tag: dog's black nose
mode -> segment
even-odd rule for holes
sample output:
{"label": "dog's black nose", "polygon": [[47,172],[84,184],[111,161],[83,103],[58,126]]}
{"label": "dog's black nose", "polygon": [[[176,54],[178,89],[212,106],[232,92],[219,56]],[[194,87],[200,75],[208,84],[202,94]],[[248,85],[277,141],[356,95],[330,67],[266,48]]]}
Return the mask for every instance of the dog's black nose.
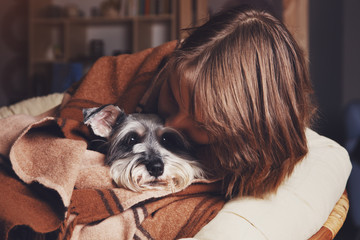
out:
{"label": "dog's black nose", "polygon": [[164,171],[164,164],[161,159],[157,159],[150,161],[145,165],[148,171],[151,176],[158,177],[162,175]]}

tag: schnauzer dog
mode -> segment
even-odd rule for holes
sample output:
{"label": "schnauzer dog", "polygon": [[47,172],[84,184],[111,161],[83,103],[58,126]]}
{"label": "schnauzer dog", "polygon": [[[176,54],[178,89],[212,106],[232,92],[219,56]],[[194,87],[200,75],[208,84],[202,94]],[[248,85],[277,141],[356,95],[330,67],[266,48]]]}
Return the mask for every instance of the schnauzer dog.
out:
{"label": "schnauzer dog", "polygon": [[205,173],[193,156],[190,144],[181,133],[172,128],[164,127],[162,121],[158,116],[151,114],[125,114],[119,107],[112,105],[106,105],[98,108],[93,108],[83,109],[84,123],[90,127],[95,135],[105,138],[107,153],[105,163],[110,166],[110,175],[118,186],[137,192],[150,189],[165,189],[174,191],[178,189],[182,189],[191,184],[192,180],[205,177]]}

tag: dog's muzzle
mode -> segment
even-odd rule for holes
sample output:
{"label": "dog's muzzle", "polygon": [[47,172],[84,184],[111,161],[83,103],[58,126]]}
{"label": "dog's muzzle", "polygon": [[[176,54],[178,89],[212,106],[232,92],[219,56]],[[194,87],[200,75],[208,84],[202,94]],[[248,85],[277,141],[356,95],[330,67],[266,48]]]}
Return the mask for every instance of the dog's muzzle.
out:
{"label": "dog's muzzle", "polygon": [[155,158],[143,159],[141,160],[141,164],[144,164],[146,168],[150,175],[156,178],[162,175],[164,171],[164,164],[160,157],[153,157]]}

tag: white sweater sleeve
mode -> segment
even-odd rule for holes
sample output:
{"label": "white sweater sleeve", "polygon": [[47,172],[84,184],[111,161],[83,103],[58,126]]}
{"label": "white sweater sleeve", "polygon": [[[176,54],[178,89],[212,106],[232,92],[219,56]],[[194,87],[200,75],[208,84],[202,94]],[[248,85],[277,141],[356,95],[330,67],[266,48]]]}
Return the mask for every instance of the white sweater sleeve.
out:
{"label": "white sweater sleeve", "polygon": [[308,143],[309,152],[305,158],[295,167],[294,171],[291,175],[279,188],[277,192],[266,199],[244,198],[237,198],[228,202],[215,218],[200,231],[194,238],[200,240],[221,239],[261,240],[266,239],[273,240],[289,240],[287,239],[301,240],[308,239],[320,229],[344,191],[349,176],[351,171],[351,164],[348,154],[345,149],[335,142],[314,132],[308,128],[306,132]]}

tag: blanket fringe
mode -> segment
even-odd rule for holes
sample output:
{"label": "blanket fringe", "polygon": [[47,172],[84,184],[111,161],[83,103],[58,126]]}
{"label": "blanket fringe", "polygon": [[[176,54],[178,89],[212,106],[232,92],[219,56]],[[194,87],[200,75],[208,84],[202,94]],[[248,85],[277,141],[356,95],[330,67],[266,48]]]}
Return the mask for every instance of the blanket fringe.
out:
{"label": "blanket fringe", "polygon": [[[73,212],[74,211],[68,211],[66,218],[61,225],[59,229],[59,233],[58,238],[57,240],[70,240],[72,236],[73,232],[75,228],[78,223],[78,214]],[[73,213],[74,214],[76,215],[74,219],[69,223],[70,219],[70,217]]]}

